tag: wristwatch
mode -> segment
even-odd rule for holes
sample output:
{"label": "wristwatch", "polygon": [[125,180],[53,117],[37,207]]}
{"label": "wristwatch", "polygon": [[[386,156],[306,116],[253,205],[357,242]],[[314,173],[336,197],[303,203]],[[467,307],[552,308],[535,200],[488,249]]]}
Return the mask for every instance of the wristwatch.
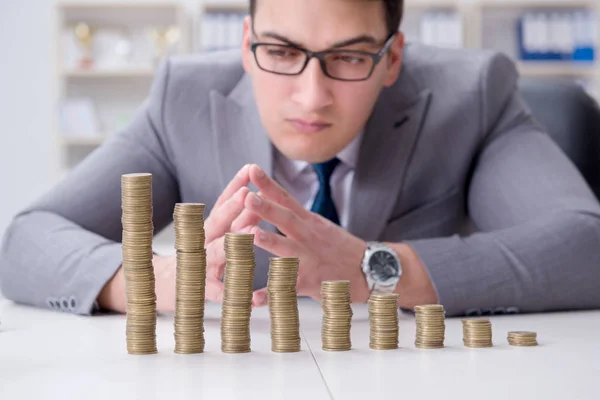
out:
{"label": "wristwatch", "polygon": [[378,242],[367,242],[368,246],[364,254],[362,262],[362,270],[365,276],[368,286],[372,293],[393,293],[402,274],[402,267],[399,258],[394,250],[382,243]]}

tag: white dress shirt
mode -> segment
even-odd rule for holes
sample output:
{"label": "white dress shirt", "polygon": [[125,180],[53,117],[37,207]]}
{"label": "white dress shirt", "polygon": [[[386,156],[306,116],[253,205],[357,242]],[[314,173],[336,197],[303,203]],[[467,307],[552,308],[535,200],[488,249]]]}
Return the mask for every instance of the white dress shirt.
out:
{"label": "white dress shirt", "polygon": [[[310,163],[304,161],[290,160],[274,148],[274,179],[300,203],[307,209],[311,208],[319,187],[319,180]],[[337,210],[341,226],[347,228],[350,214],[349,204],[352,185],[359,152],[362,132],[336,156],[341,160],[331,176],[330,182],[332,197]]]}

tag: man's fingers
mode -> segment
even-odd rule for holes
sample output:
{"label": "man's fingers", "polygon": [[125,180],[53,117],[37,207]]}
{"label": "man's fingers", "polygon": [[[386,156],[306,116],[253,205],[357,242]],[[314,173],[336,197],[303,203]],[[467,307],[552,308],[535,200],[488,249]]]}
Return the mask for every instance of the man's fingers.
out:
{"label": "man's fingers", "polygon": [[205,295],[205,299],[215,303],[221,304],[223,300],[223,293],[224,289],[222,281],[217,280],[213,277],[207,276],[206,280]]}
{"label": "man's fingers", "polygon": [[263,197],[250,193],[246,198],[245,207],[257,215],[263,220],[277,227],[280,232],[289,237],[302,241],[306,239],[307,234],[305,224],[299,216],[290,209],[283,206]]}
{"label": "man's fingers", "polygon": [[250,190],[246,187],[241,187],[235,194],[220,207],[217,209],[213,209],[205,224],[205,239],[206,243],[209,243],[228,232],[232,223],[240,214],[244,208],[245,199]]}
{"label": "man's fingers", "polygon": [[250,210],[244,208],[240,215],[235,219],[231,225],[231,231],[234,232],[241,230],[244,227],[258,225],[261,220],[260,216],[259,216]]}
{"label": "man's fingers", "polygon": [[263,196],[291,210],[299,216],[303,216],[310,213],[299,203],[284,189],[275,181],[268,176],[258,165],[251,165],[249,168],[249,176],[251,181],[259,190]]}
{"label": "man's fingers", "polygon": [[249,165],[244,165],[238,172],[235,177],[231,180],[217,200],[213,209],[217,209],[233,196],[240,188],[248,185],[250,181],[249,176]]}
{"label": "man's fingers", "polygon": [[251,231],[254,235],[254,241],[255,245],[279,257],[300,257],[299,250],[300,250],[297,246],[296,242],[289,238],[276,233],[263,230],[258,227],[254,227]]}
{"label": "man's fingers", "polygon": [[252,298],[252,306],[255,307],[259,307],[266,306],[268,303],[268,295],[267,290],[268,289],[264,288],[254,292]]}

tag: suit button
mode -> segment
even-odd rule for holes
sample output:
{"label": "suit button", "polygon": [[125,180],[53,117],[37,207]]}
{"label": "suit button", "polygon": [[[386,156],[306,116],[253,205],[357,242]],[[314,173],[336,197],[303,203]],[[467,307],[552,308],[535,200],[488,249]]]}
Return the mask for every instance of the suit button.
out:
{"label": "suit button", "polygon": [[46,301],[47,306],[52,309],[56,308],[55,307],[54,301],[50,298],[47,298]]}
{"label": "suit button", "polygon": [[69,300],[67,298],[63,297],[62,297],[60,301],[61,301],[62,307],[63,309],[68,310],[69,308]]}

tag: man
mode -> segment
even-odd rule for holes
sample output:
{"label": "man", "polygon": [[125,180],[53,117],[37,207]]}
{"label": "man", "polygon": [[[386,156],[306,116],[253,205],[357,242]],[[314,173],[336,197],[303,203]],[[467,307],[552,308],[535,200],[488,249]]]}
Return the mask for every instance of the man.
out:
{"label": "man", "polygon": [[[158,73],[150,95],[129,127],[97,150],[52,191],[17,216],[6,233],[0,260],[2,292],[15,301],[87,314],[97,307],[123,312],[125,308],[123,273],[121,269],[120,175],[145,171],[153,174],[155,230],[168,226],[176,202],[206,203],[207,299],[222,301],[223,237],[228,232],[252,232],[258,249],[253,305],[266,305],[265,286],[269,255],[300,257],[298,294],[318,299],[321,280],[350,279],[353,302],[365,302],[372,291],[400,293],[400,307],[440,302],[451,316],[484,310],[533,312],[600,306],[600,206],[581,176],[531,116],[517,92],[515,67],[506,57],[495,53],[404,45],[403,35],[397,31],[402,16],[402,1],[292,0],[252,0],[251,17],[245,20],[241,52],[179,57],[166,62]],[[159,311],[174,310],[175,259],[157,256],[154,260]]]}

